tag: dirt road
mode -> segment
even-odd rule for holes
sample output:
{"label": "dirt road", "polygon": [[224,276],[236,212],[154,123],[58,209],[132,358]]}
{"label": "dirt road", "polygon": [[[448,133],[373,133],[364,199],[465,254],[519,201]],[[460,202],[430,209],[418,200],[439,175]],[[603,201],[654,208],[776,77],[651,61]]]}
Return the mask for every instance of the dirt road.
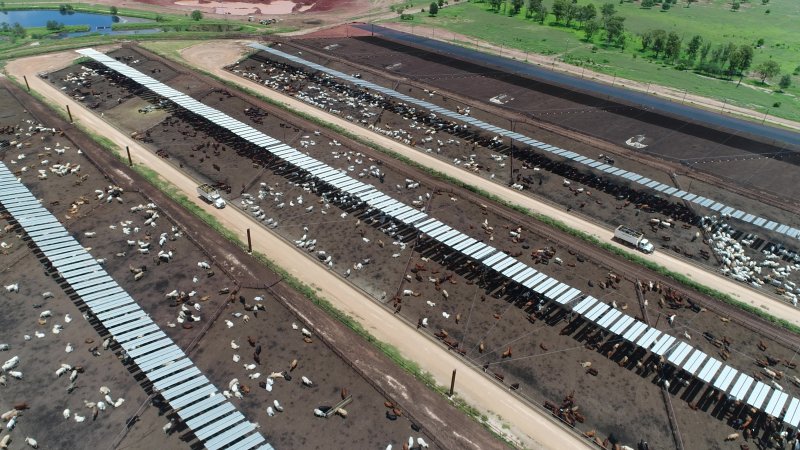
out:
{"label": "dirt road", "polygon": [[[252,221],[251,217],[234,208],[216,209],[200,200],[195,193],[197,182],[109,124],[79,103],[65,96],[48,82],[36,76],[38,72],[54,70],[68,65],[77,56],[72,51],[10,61],[6,67],[6,72],[20,79],[26,75],[33,90],[58,107],[68,105],[76,121],[120,146],[129,146],[134,161],[155,170],[203,209],[217,218],[225,227],[243,237],[250,226],[254,249],[267,255],[279,265],[298,278],[312,285],[338,308],[357,320],[378,339],[396,347],[403,356],[416,362],[433,375],[439,384],[448,385],[453,368],[458,371],[456,393],[470,404],[490,414],[490,422],[494,424],[498,433],[509,434],[528,448],[575,449],[589,448],[588,442],[567,431],[511,394],[502,386],[489,380],[485,375],[456,357],[425,335],[418,333],[410,326],[397,320],[384,308],[359,291],[307,257],[299,254],[295,248]],[[221,65],[218,53],[204,55],[206,67]],[[223,53],[229,57],[236,57],[240,47],[230,46]],[[501,422],[511,426],[507,431],[502,429]],[[205,52],[202,46],[192,52]]]}
{"label": "dirt road", "polygon": [[437,35],[435,28],[394,23],[380,23],[384,27],[441,41],[455,43],[487,53],[495,54],[520,61],[525,61],[536,65],[550,67],[556,70],[608,84],[623,86],[630,89],[666,98],[678,102],[692,104],[705,109],[745,117],[758,122],[764,121],[795,130],[800,130],[800,123],[791,120],[765,114],[761,112],[742,107],[734,106],[718,100],[687,93],[679,89],[626,79],[589,70],[563,62],[558,59],[561,55],[543,55],[531,53],[496,45],[468,36],[441,29]]}
{"label": "dirt road", "polygon": [[[326,121],[342,127],[353,133],[387,148],[411,158],[433,169],[461,179],[467,183],[511,202],[528,208],[532,211],[555,218],[574,228],[579,229],[620,248],[626,248],[611,240],[614,231],[574,215],[567,212],[453,166],[443,161],[413,149],[386,137],[371,132],[339,117],[322,111],[310,105],[271,90],[254,82],[239,77],[222,69],[222,67],[235,61],[246,51],[240,43],[228,41],[198,44],[183,50],[181,54],[189,63],[213,74],[284,103],[294,110],[316,116]],[[702,284],[728,294],[742,301],[766,311],[800,326],[800,311],[785,302],[767,296],[739,283],[704,269],[696,265],[663,252],[656,252],[651,255],[643,255],[654,262],[689,277]]]}

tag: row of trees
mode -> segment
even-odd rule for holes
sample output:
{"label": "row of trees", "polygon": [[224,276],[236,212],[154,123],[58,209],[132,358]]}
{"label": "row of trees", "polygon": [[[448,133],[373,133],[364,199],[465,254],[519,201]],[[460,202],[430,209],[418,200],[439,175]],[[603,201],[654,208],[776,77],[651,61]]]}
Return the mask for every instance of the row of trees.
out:
{"label": "row of trees", "polygon": [[625,31],[624,24],[625,18],[616,14],[616,6],[612,3],[605,3],[599,9],[592,3],[580,6],[576,0],[553,0],[552,11],[548,11],[542,0],[489,0],[490,8],[497,13],[508,4],[508,15],[517,15],[524,10],[525,17],[543,24],[550,13],[555,17],[554,25],[573,27],[584,30],[587,41],[591,40],[599,31],[604,30],[606,34],[605,38],[608,43],[624,47],[625,43]]}
{"label": "row of trees", "polygon": [[60,30],[64,28],[64,24],[59,22],[55,20],[50,20],[46,22],[46,28],[49,30],[55,31]]}
{"label": "row of trees", "polygon": [[[679,69],[691,69],[714,76],[732,78],[738,75],[740,84],[747,74],[752,71],[763,83],[780,75],[780,65],[772,60],[768,60],[753,67],[754,49],[753,45],[737,45],[732,42],[715,45],[704,40],[702,36],[696,34],[687,42],[676,32],[668,32],[658,29],[641,34],[642,52],[650,52],[657,59],[676,64]],[[577,0],[553,0],[552,11],[548,11],[542,0],[487,0],[492,11],[515,15],[524,12],[525,18],[534,20],[543,25],[550,13],[555,19],[550,25],[569,27],[583,31],[587,42],[591,41],[601,30],[607,43],[616,45],[624,50],[626,45],[625,18],[617,14],[615,3],[605,3],[599,8],[593,3],[579,5]],[[677,0],[642,0],[642,6],[647,7],[659,3],[663,5],[677,4]],[[791,74],[784,74],[778,84],[782,90],[791,86],[792,79]],[[763,39],[759,39],[757,47],[763,46]],[[765,5],[767,0],[761,0]]]}
{"label": "row of trees", "polygon": [[0,33],[9,35],[13,38],[20,38],[25,37],[27,33],[26,29],[17,22],[12,25],[5,23],[0,24]]}
{"label": "row of trees", "polygon": [[[674,31],[669,33],[660,29],[641,33],[642,52],[650,51],[656,59],[660,58],[668,62],[677,63],[684,68],[692,68],[700,72],[716,76],[739,77],[739,84],[753,64],[754,52],[753,46],[746,44],[738,46],[732,42],[715,46],[699,35],[694,35],[684,47],[682,38]],[[755,73],[764,84],[767,79],[775,78],[780,72],[780,64],[770,59],[753,68]],[[781,88],[785,90],[791,83],[791,77],[788,73],[781,81]],[[763,45],[763,40],[759,40],[759,46]]]}

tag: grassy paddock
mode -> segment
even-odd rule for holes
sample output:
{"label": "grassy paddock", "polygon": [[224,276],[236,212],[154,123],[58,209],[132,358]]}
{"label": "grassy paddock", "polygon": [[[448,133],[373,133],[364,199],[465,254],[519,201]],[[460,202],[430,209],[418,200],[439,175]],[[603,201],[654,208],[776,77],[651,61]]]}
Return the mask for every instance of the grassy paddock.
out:
{"label": "grassy paddock", "polygon": [[[465,2],[455,3],[451,0],[451,5],[440,9],[437,18],[421,13],[416,6],[410,11],[415,13],[413,21],[389,20],[394,22],[436,27],[435,37],[449,38],[448,31],[526,52],[560,56],[563,61],[595,71],[647,83],[675,88],[792,120],[800,120],[800,76],[794,76],[792,87],[782,94],[775,91],[779,76],[772,80],[772,86],[761,86],[753,79],[736,88],[737,78],[731,81],[707,77],[689,70],[679,71],[673,66],[641,52],[640,33],[655,29],[676,32],[683,40],[684,49],[693,35],[698,34],[715,46],[728,43],[755,45],[759,38],[765,39],[764,47],[755,49],[753,67],[770,58],[780,63],[783,73],[790,73],[799,65],[800,33],[789,32],[800,20],[800,1],[774,1],[764,6],[757,0],[743,3],[739,12],[730,12],[730,2],[721,0],[701,0],[687,9],[685,0],[681,0],[667,12],[661,13],[658,8],[644,9],[633,3],[612,1],[619,15],[626,17],[627,43],[625,50],[606,46],[600,33],[590,42],[586,42],[583,31],[554,24],[555,18],[551,13],[542,25],[524,17],[524,13],[510,17],[506,14],[490,12],[489,3]],[[608,0],[577,0],[580,6],[593,2],[598,9]],[[552,11],[552,0],[544,0],[545,5]],[[474,42],[461,42],[467,46],[474,46]],[[781,102],[781,107],[772,107],[777,102]]]}

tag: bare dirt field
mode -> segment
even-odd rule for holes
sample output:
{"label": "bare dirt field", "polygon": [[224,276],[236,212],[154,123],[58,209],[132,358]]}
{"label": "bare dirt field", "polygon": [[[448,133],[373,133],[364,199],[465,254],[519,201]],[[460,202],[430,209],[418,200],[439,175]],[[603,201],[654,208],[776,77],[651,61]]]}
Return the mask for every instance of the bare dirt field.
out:
{"label": "bare dirt field", "polygon": [[[292,168],[259,153],[197,119],[172,109],[160,124],[136,134],[154,151],[201,178],[230,186],[228,199],[314,258],[376,297],[408,322],[420,324],[421,331],[435,334],[448,346],[537,405],[551,402],[557,406],[572,393],[581,415],[564,417],[582,431],[594,429],[603,437],[613,435],[631,445],[643,438],[657,446],[674,446],[672,432],[680,435],[687,448],[735,448],[736,443],[722,446],[721,439],[731,431],[729,425],[742,411],[720,406],[721,413],[712,418],[707,405],[698,408],[694,385],[685,391],[676,379],[673,395],[676,423],[670,432],[667,406],[656,383],[662,377],[651,370],[647,355],[618,347],[578,321],[564,330],[566,316],[531,297],[519,297],[513,286],[505,286],[490,274],[479,274],[463,261],[448,259],[446,252],[397,233],[389,223],[371,222],[367,214],[344,204]],[[724,309],[693,307],[687,297],[664,285],[643,295],[650,305],[638,302],[633,282],[640,272],[623,272],[619,282],[613,282],[616,263],[581,244],[548,233],[530,220],[496,206],[482,207],[474,196],[456,191],[340,137],[319,131],[300,120],[289,120],[271,108],[216,88],[205,88],[178,75],[172,81],[189,86],[197,98],[273,136],[303,148],[317,158],[349,172],[402,200],[428,210],[441,220],[477,238],[490,240],[507,252],[538,263],[537,268],[623,309],[637,311],[654,325],[680,335],[713,354],[710,346],[721,335],[727,336],[726,357],[733,366],[745,369],[762,356],[754,329],[746,323],[722,322],[728,316]],[[136,88],[100,71],[84,75],[81,88],[118,98],[134,92],[155,101]],[[767,339],[770,356],[790,364],[794,357],[793,345]],[[148,56],[131,48],[112,53],[128,63],[144,64]],[[75,66],[50,75],[50,80],[74,89],[67,74],[78,70]],[[599,375],[589,376],[580,364],[590,361]],[[621,411],[636,419],[623,421],[608,410]],[[665,316],[676,314],[671,326]],[[124,121],[116,125],[128,132]]]}
{"label": "bare dirt field", "polygon": [[[297,302],[297,295],[279,284],[280,278],[260,268],[243,266],[227,245],[217,245],[207,254],[203,246],[220,239],[194,225],[187,229],[170,219],[178,210],[171,204],[150,205],[152,200],[134,191],[123,193],[123,203],[96,198],[114,181],[91,160],[70,138],[59,133],[33,132],[26,136],[26,129],[39,123],[5,90],[0,91],[4,114],[0,126],[4,137],[15,137],[22,145],[1,149],[1,158],[95,256],[104,258],[107,270],[181,347],[189,351],[195,363],[222,390],[234,377],[250,387],[250,393],[241,400],[232,399],[249,419],[261,424],[263,434],[277,448],[312,448],[357,446],[366,448],[404,443],[408,436],[423,437],[435,448],[438,439],[408,418],[412,411],[401,400],[397,418],[384,406],[388,392],[365,378],[340,356],[353,352],[376,365],[382,357],[352,335],[342,341],[342,325],[322,320],[311,310],[301,320],[285,301]],[[102,344],[106,331],[90,329],[79,308],[55,282],[44,273],[40,263],[18,235],[18,229],[3,235],[2,285],[20,282],[20,290],[5,299],[18,304],[3,307],[10,313],[2,317],[11,352],[20,356],[24,380],[11,379],[1,386],[4,412],[17,402],[29,402],[12,437],[21,444],[26,434],[36,438],[43,448],[71,447],[65,439],[82,440],[88,433],[75,432],[75,426],[92,426],[92,410],[85,407],[82,400],[100,400],[99,386],[110,386],[114,398],[126,398],[124,403],[100,412],[89,439],[124,447],[178,445],[178,438],[192,443],[191,433],[178,424],[167,438],[159,429],[172,417],[151,404],[147,395],[119,361],[115,346],[94,356],[85,349]],[[346,417],[335,416],[327,420],[314,417],[313,409],[338,403],[344,393],[354,396]],[[71,393],[67,393],[69,372],[52,384],[54,373],[61,363],[82,367]],[[197,322],[177,320],[179,305],[164,294],[177,289]],[[384,369],[400,380],[403,392],[427,391],[397,369]],[[31,383],[51,386],[55,396],[49,399],[29,393]],[[269,391],[260,386],[271,373],[287,371],[293,377],[272,377],[275,383]],[[62,417],[65,408],[88,418],[81,424]],[[76,171],[60,176],[49,169],[68,164]],[[284,410],[269,418],[267,408],[277,399]],[[44,326],[35,323],[44,309],[53,313]],[[174,255],[168,262],[153,255],[159,248]],[[433,402],[417,405],[437,410],[443,401],[434,395]],[[343,344],[336,350],[325,343],[334,337]],[[152,253],[140,252],[141,242],[150,242]],[[58,356],[69,341],[76,350]],[[198,268],[197,261],[210,261],[212,269]],[[299,381],[304,375],[315,383],[309,388]],[[153,217],[148,209],[162,216],[147,224],[144,217]],[[325,339],[317,335],[316,325],[324,324]],[[49,329],[57,323],[64,327],[57,335]],[[475,423],[460,431],[472,436]],[[455,417],[467,420],[462,414],[446,406]],[[133,274],[148,266],[138,281]],[[307,337],[300,333],[305,326],[312,330]],[[260,358],[252,356],[256,347],[261,347]],[[254,305],[263,305],[265,310],[254,312]],[[55,295],[51,298],[41,297],[47,290]],[[165,241],[156,245],[165,232]],[[136,239],[133,248],[127,241]]]}

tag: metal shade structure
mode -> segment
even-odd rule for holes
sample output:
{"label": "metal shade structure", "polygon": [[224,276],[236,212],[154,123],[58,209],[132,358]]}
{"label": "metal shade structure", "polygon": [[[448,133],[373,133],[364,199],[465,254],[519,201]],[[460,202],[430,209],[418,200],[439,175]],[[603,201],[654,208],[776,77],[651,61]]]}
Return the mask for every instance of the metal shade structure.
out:
{"label": "metal shade structure", "polygon": [[[458,252],[461,256],[480,263],[485,270],[512,281],[531,294],[581,315],[587,320],[619,336],[632,344],[666,357],[670,363],[727,393],[744,398],[752,383],[744,380],[730,388],[739,372],[727,366],[720,372],[721,363],[673,336],[660,331],[591,296],[584,296],[579,289],[548,276],[496,248],[479,241],[427,214],[392,198],[370,185],[366,184],[263,133],[191,98],[93,49],[84,49],[77,52],[93,59],[149,89],[191,112],[257,146],[365,205],[371,214],[378,213],[439,244]],[[254,47],[378,91],[394,95],[392,91],[300,59],[273,49],[254,44]],[[608,172],[620,174],[620,170],[567,151],[523,137],[533,144]],[[115,324],[127,333],[143,324],[139,322],[140,318],[128,313],[129,320]],[[475,124],[483,123],[473,118],[457,115],[437,106],[439,113]],[[86,284],[82,294],[90,294],[113,286]],[[644,184],[653,184],[652,180],[627,172],[623,176]],[[398,93],[397,97],[424,107],[429,104]],[[173,357],[167,349],[154,350],[164,357]],[[786,403],[776,397],[773,410]],[[800,422],[800,409],[790,417]],[[89,282],[103,282],[98,278],[93,278]],[[795,427],[799,424],[786,421]]]}
{"label": "metal shade structure", "polygon": [[427,101],[418,99],[327,67],[258,43],[250,43],[250,47],[313,69],[348,82],[360,87],[370,89],[414,105],[450,119],[465,123],[472,127],[514,140],[573,161],[593,169],[639,184],[660,194],[688,201],[722,214],[731,214],[731,217],[796,239],[800,239],[800,230],[795,228],[746,213],[711,199],[686,192],[635,173],[614,167],[581,155],[577,153],[544,143],[523,135],[453,111]]}
{"label": "metal shade structure", "polygon": [[[0,161],[0,204],[23,229],[31,240],[50,262],[54,270],[64,279],[87,306],[92,315],[103,325],[164,398],[208,449],[215,449],[240,441],[250,443],[246,448],[273,449],[256,429],[256,425],[247,420],[194,365],[184,352],[157,326],[135,301],[106,271],[96,260],[33,195],[9,170],[5,164]],[[186,420],[208,409],[209,411],[191,420]],[[225,420],[225,426],[213,425]]]}

